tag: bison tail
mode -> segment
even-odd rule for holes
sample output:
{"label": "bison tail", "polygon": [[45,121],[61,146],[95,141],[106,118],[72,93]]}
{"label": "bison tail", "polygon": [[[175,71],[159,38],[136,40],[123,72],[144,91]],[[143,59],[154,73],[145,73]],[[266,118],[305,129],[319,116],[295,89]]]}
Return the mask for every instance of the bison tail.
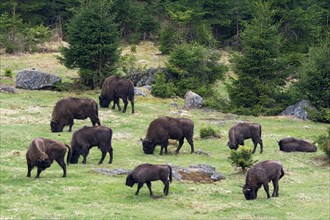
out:
{"label": "bison tail", "polygon": [[169,179],[171,183],[172,181],[172,170],[171,166],[168,166],[170,171],[169,175]]}
{"label": "bison tail", "polygon": [[67,160],[67,165],[69,165],[71,160],[72,154],[71,147],[69,145],[65,144],[68,149]]}
{"label": "bison tail", "polygon": [[284,175],[285,173],[283,167],[281,169],[281,174],[279,178],[280,180]]}

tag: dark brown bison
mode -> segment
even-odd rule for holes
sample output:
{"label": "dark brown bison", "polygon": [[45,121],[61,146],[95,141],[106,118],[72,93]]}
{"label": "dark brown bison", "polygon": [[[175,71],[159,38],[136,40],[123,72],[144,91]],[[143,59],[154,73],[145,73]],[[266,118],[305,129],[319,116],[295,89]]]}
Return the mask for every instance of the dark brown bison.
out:
{"label": "dark brown bison", "polygon": [[128,79],[124,79],[117,76],[109,76],[103,83],[101,91],[101,95],[99,97],[100,106],[104,108],[108,108],[112,100],[113,101],[114,101],[112,108],[113,109],[114,109],[116,104],[120,112],[121,108],[119,104],[119,99],[122,99],[124,103],[124,108],[122,112],[125,113],[127,108],[128,103],[128,99],[130,101],[132,109],[132,113],[134,113],[134,85],[132,81]]}
{"label": "dark brown bison", "polygon": [[172,139],[179,140],[179,145],[175,152],[178,153],[184,142],[184,138],[186,138],[191,147],[191,153],[194,153],[193,136],[194,128],[194,124],[192,120],[185,118],[160,117],[152,121],[149,126],[147,133],[146,138],[142,140],[143,150],[145,154],[153,154],[156,145],[160,145],[161,147],[160,155],[162,155],[165,148],[165,154],[167,154],[168,139]]}
{"label": "dark brown bison", "polygon": [[69,146],[59,141],[55,140],[48,139],[42,138],[37,138],[32,141],[26,154],[27,164],[28,168],[27,177],[31,177],[31,171],[36,165],[38,168],[36,178],[39,178],[40,173],[47,168],[50,167],[54,160],[56,160],[58,164],[62,167],[63,171],[63,177],[66,177],[66,165],[64,161],[66,150],[68,147],[67,162],[68,166],[70,162],[71,150]]}
{"label": "dark brown bison", "polygon": [[258,163],[251,167],[248,171],[246,178],[246,182],[244,186],[243,187],[243,193],[246,199],[248,200],[252,200],[257,198],[257,193],[262,184],[267,194],[267,198],[270,198],[269,190],[269,186],[268,184],[271,180],[272,182],[274,187],[274,191],[273,192],[272,197],[278,197],[279,195],[278,190],[279,192],[279,186],[278,182],[284,175],[284,171],[280,161],[267,160]]}
{"label": "dark brown bison", "polygon": [[101,150],[102,154],[101,158],[98,164],[102,164],[105,157],[108,151],[110,156],[109,163],[112,163],[113,158],[112,137],[112,129],[103,126],[91,127],[84,126],[84,127],[74,132],[72,136],[71,144],[72,150],[72,154],[71,163],[74,164],[78,163],[79,157],[82,153],[83,159],[82,163],[86,164],[86,158],[89,153],[90,148],[97,146]]}
{"label": "dark brown bison", "polygon": [[317,147],[314,145],[304,140],[291,137],[287,138],[285,138],[280,140],[278,143],[280,150],[286,152],[296,152],[294,151],[303,152],[315,152],[317,151]]}
{"label": "dark brown bison", "polygon": [[163,193],[164,191],[165,196],[167,196],[169,191],[169,182],[172,182],[172,168],[168,165],[155,165],[149,164],[145,163],[147,164],[142,164],[138,166],[132,171],[129,173],[126,179],[126,185],[132,187],[135,183],[139,184],[136,192],[135,195],[138,195],[139,191],[142,187],[144,183],[146,183],[149,189],[150,195],[153,195],[151,187],[151,181],[161,180],[164,184],[164,188]]}
{"label": "dark brown bison", "polygon": [[85,99],[70,97],[71,98],[60,99],[56,104],[53,110],[52,115],[52,119],[50,124],[52,132],[62,132],[64,127],[69,124],[69,132],[72,132],[72,127],[74,123],[74,119],[85,119],[89,117],[94,127],[96,124],[101,125],[100,121],[98,117],[98,105],[94,100],[90,99]]}
{"label": "dark brown bison", "polygon": [[261,145],[260,146],[260,153],[264,152],[263,151],[263,143],[261,137],[261,132],[262,128],[260,124],[254,123],[239,123],[231,128],[229,131],[229,141],[227,145],[228,145],[230,149],[238,150],[238,145],[244,145],[244,140],[252,138],[254,145],[253,154],[256,150],[257,144]]}

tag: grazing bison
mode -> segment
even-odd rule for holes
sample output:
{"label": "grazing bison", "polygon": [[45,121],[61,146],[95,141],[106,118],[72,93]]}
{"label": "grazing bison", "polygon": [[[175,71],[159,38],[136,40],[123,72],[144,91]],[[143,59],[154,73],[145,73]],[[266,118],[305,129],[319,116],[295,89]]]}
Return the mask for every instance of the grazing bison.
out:
{"label": "grazing bison", "polygon": [[130,101],[132,109],[132,113],[134,113],[134,85],[132,81],[128,79],[124,79],[117,76],[109,76],[104,82],[102,86],[101,93],[99,97],[100,106],[104,108],[108,108],[111,101],[115,101],[111,109],[115,109],[115,105],[117,105],[119,111],[121,111],[121,108],[119,104],[119,99],[122,99],[124,103],[124,108],[122,112],[125,113],[127,108],[128,103],[128,99]]}
{"label": "grazing bison", "polygon": [[156,145],[160,145],[161,147],[160,155],[164,154],[163,153],[163,149],[165,149],[165,154],[167,154],[168,139],[172,139],[179,140],[179,145],[175,152],[178,153],[184,142],[184,138],[186,138],[191,147],[191,153],[194,153],[193,136],[194,128],[194,124],[192,120],[185,118],[160,117],[152,121],[149,126],[147,133],[146,138],[142,140],[143,150],[145,154],[153,154]]}
{"label": "grazing bison", "polygon": [[263,151],[263,143],[261,137],[261,125],[256,123],[241,123],[232,127],[229,131],[229,141],[227,145],[228,145],[230,149],[238,150],[238,145],[244,145],[244,140],[252,138],[254,145],[253,154],[256,150],[257,145],[259,142],[260,148],[260,153],[264,152]]}
{"label": "grazing bison", "polygon": [[69,146],[59,141],[55,140],[48,139],[42,138],[37,138],[32,141],[26,154],[27,164],[28,168],[27,177],[31,177],[31,171],[36,165],[38,168],[36,178],[39,178],[40,173],[47,168],[50,167],[54,160],[56,160],[58,164],[62,167],[63,171],[63,177],[66,177],[66,165],[64,161],[66,150],[68,147],[67,162],[69,166],[71,154],[71,150]]}
{"label": "grazing bison", "polygon": [[166,197],[168,195],[169,187],[169,182],[172,182],[172,170],[171,166],[167,165],[154,165],[146,163],[147,164],[142,164],[138,166],[132,171],[129,173],[126,179],[126,185],[132,187],[136,183],[138,183],[138,187],[136,192],[135,195],[138,195],[139,191],[142,187],[144,183],[146,183],[149,189],[150,195],[153,195],[151,187],[151,181],[161,180],[165,186],[163,191]]}
{"label": "grazing bison", "polygon": [[94,100],[90,99],[85,99],[70,97],[71,98],[60,99],[56,104],[53,110],[51,123],[50,124],[52,132],[62,132],[64,127],[69,124],[69,132],[72,132],[72,127],[74,123],[74,119],[85,119],[89,117],[94,127],[96,124],[101,125],[100,121],[98,117],[98,105]]}
{"label": "grazing bison", "polygon": [[292,152],[296,151],[303,152],[315,152],[317,151],[317,147],[314,145],[304,140],[291,137],[287,138],[282,139],[278,142],[280,150],[286,152]]}
{"label": "grazing bison", "polygon": [[278,197],[279,195],[278,190],[279,192],[279,186],[278,182],[284,175],[284,171],[280,161],[267,160],[265,161],[259,162],[249,169],[246,178],[246,182],[244,186],[243,187],[243,193],[246,199],[248,200],[252,200],[257,198],[257,193],[262,184],[267,194],[267,198],[270,198],[269,189],[269,185],[267,184],[271,181],[273,182],[274,190],[272,196],[273,197]]}
{"label": "grazing bison", "polygon": [[110,156],[109,163],[112,163],[113,157],[113,150],[111,142],[112,142],[112,129],[103,126],[91,127],[84,126],[84,127],[74,132],[72,136],[71,144],[72,150],[72,154],[71,163],[74,164],[78,163],[79,156],[82,154],[83,155],[83,159],[82,163],[86,164],[86,158],[89,153],[90,148],[94,146],[98,146],[102,153],[101,159],[97,164],[102,164],[105,157],[108,151]]}

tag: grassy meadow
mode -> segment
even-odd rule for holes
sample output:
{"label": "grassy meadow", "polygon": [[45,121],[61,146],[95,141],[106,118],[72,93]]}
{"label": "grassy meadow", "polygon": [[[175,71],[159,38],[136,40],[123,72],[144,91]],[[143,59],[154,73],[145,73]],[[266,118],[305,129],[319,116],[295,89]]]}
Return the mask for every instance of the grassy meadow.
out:
{"label": "grassy meadow", "polygon": [[[68,174],[66,178],[62,178],[62,169],[55,161],[50,168],[42,172],[40,179],[35,179],[36,168],[32,169],[32,178],[26,178],[27,168],[25,154],[32,140],[37,137],[56,139],[69,144],[72,134],[66,126],[63,133],[51,133],[49,124],[53,107],[60,98],[72,96],[97,99],[101,90],[64,92],[50,91],[29,91],[19,89],[17,94],[0,93],[0,219],[330,219],[330,175],[329,164],[320,150],[315,153],[284,153],[279,151],[276,140],[290,136],[312,140],[317,136],[325,132],[329,125],[285,117],[263,117],[241,116],[206,110],[190,110],[182,109],[183,99],[159,99],[151,96],[143,97],[136,97],[136,114],[131,114],[130,104],[126,114],[110,109],[99,109],[100,123],[113,129],[113,139],[114,159],[112,164],[106,164],[110,156],[106,157],[102,165],[97,165],[102,153],[96,148],[91,149],[86,165],[82,164],[80,159],[78,164],[69,165],[67,169]],[[286,174],[279,182],[280,189],[278,198],[267,199],[265,191],[261,187],[257,199],[252,201],[245,200],[240,187],[244,184],[245,176],[232,166],[228,158],[230,151],[226,145],[228,129],[240,121],[248,121],[260,123],[263,128],[264,153],[260,155],[258,146],[254,159],[259,161],[273,159],[281,161]],[[116,169],[114,168],[131,169],[144,162],[159,164],[171,164],[186,167],[190,165],[209,164],[225,175],[226,179],[218,182],[210,183],[201,183],[172,180],[168,197],[162,195],[163,185],[160,181],[152,183],[155,196],[150,197],[146,185],[142,188],[139,195],[135,197],[136,185],[132,188],[125,186],[126,175],[106,175],[96,172],[96,168]],[[173,154],[177,146],[169,146],[169,155],[159,156],[160,146],[156,148],[154,155],[144,155],[139,139],[144,137],[150,121],[160,116],[187,117],[195,122],[194,147],[206,152],[211,156],[200,154],[190,154],[190,148],[186,140],[178,155]],[[3,68],[11,68],[15,73],[19,70],[32,67],[61,76],[65,82],[70,82],[70,78],[78,76],[76,71],[67,69],[56,62],[53,54],[39,54],[29,55],[23,54],[14,56],[1,55],[1,74],[0,85],[15,85],[15,78],[4,77]],[[218,131],[221,139],[199,139],[199,130],[205,127],[211,127]],[[73,132],[85,125],[91,126],[91,121],[87,120],[75,120]],[[173,101],[178,103],[179,109],[169,105]],[[246,144],[252,147],[252,141],[248,140]],[[274,188],[270,183],[270,193]],[[144,59],[149,60],[147,55]]]}

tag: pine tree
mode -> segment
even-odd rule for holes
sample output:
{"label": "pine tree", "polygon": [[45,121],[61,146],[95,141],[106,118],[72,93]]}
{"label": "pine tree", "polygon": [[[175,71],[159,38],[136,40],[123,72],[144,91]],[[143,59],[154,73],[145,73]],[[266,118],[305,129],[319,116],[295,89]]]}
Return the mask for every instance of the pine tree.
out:
{"label": "pine tree", "polygon": [[232,84],[227,86],[232,106],[236,109],[237,113],[252,114],[272,114],[274,110],[278,106],[279,98],[282,88],[285,84],[286,75],[281,72],[282,68],[279,49],[280,48],[281,38],[278,32],[278,26],[273,23],[273,17],[274,11],[271,11],[268,3],[257,3],[254,12],[254,17],[251,22],[252,23],[246,25],[246,29],[242,33],[241,38],[243,49],[242,54],[234,57],[234,69],[238,79],[233,79]]}
{"label": "pine tree", "polygon": [[109,13],[111,5],[103,0],[99,0],[97,1],[86,1],[81,10],[77,13],[69,24],[68,29],[68,42],[70,46],[62,48],[61,52],[63,56],[60,60],[61,60],[67,68],[78,68],[82,84],[91,88],[94,88],[99,81],[107,76],[114,74],[116,62],[119,60],[119,53],[118,49],[119,45],[119,34],[117,27],[114,23],[112,17]]}

